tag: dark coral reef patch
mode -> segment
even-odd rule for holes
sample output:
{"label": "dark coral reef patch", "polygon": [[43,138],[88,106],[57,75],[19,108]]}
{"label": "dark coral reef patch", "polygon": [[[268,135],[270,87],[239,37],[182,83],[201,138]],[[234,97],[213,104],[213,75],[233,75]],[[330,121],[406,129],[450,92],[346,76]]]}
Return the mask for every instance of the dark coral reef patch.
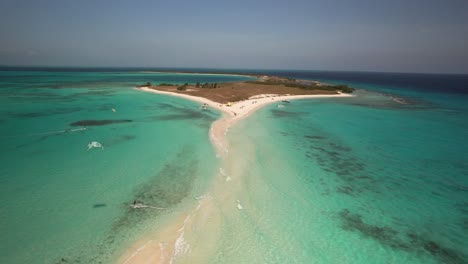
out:
{"label": "dark coral reef patch", "polygon": [[82,120],[75,122],[71,123],[70,126],[99,126],[111,124],[120,123],[127,123],[132,122],[132,120],[126,119],[118,119],[114,120]]}
{"label": "dark coral reef patch", "polygon": [[342,223],[342,228],[346,230],[358,232],[364,236],[375,240],[382,244],[389,246],[392,248],[409,252],[420,253],[428,253],[434,257],[438,261],[442,263],[459,264],[468,263],[468,257],[464,253],[452,248],[445,246],[431,238],[412,232],[399,232],[391,227],[375,225],[364,222],[361,215],[353,213],[346,209],[344,209],[338,214]]}

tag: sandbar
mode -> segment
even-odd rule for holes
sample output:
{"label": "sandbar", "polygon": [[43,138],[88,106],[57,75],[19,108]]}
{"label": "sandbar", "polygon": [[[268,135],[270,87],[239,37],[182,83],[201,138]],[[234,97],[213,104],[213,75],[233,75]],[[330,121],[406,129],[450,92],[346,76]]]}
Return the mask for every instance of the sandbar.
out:
{"label": "sandbar", "polygon": [[[224,175],[224,171],[220,171],[219,176],[225,177],[225,180],[218,177],[211,185],[207,187],[206,194],[201,197],[197,198],[197,203],[189,212],[181,212],[170,220],[166,225],[136,242],[120,258],[117,263],[126,264],[171,263],[175,260],[185,263],[205,263],[215,251],[219,237],[224,215],[220,208],[233,208],[233,215],[241,209],[245,209],[244,201],[240,201],[236,194],[241,187],[238,182],[242,176],[241,170],[246,166],[242,160],[250,157],[239,157],[229,156],[229,148],[226,136],[229,128],[261,107],[270,104],[287,105],[287,101],[301,99],[343,97],[352,97],[353,95],[340,93],[291,95],[283,94],[256,94],[246,99],[233,102],[228,106],[224,103],[218,102],[202,97],[171,91],[163,91],[146,87],[138,87],[142,91],[179,97],[194,101],[222,112],[222,117],[214,122],[211,126],[209,134],[211,142],[215,148],[217,156],[221,159],[221,166],[230,169],[229,176]],[[191,238],[197,241],[196,252],[192,252]],[[197,234],[195,239],[193,234]]]}

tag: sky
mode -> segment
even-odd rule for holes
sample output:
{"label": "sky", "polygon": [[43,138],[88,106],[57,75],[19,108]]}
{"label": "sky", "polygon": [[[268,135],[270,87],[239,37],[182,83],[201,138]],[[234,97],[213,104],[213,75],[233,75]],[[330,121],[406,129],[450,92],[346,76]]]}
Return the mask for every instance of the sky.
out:
{"label": "sky", "polygon": [[7,66],[137,67],[186,67],[250,69],[287,69],[445,73],[468,73],[468,0],[273,0],[228,0],[188,0],[144,0],[140,1],[120,0],[0,0],[0,65]]}

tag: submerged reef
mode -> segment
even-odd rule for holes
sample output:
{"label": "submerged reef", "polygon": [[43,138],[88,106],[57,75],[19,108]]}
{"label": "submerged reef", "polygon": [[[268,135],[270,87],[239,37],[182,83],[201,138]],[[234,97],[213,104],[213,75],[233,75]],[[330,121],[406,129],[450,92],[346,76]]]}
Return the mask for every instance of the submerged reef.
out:
{"label": "submerged reef", "polygon": [[205,111],[201,111],[197,108],[191,109],[192,108],[179,107],[169,104],[161,103],[154,106],[149,106],[145,107],[145,110],[155,110],[166,109],[169,111],[163,111],[171,114],[165,114],[153,116],[149,117],[149,120],[154,121],[163,121],[182,120],[205,119],[210,121],[214,119],[207,114],[213,113],[209,110]]}
{"label": "submerged reef", "polygon": [[[185,145],[173,157],[168,159],[167,163],[150,179],[135,190],[132,200],[127,203],[120,205],[126,209],[122,215],[115,221],[110,229],[106,231],[107,235],[104,240],[97,243],[97,253],[94,255],[87,255],[83,253],[86,250],[76,249],[71,255],[57,256],[52,263],[111,263],[115,250],[122,246],[122,238],[133,234],[137,234],[145,231],[147,221],[153,221],[184,200],[190,193],[194,179],[197,177],[198,167],[198,161],[195,148],[189,145]],[[130,207],[133,199],[152,207],[137,209]],[[102,209],[108,205],[104,203],[97,203],[91,206],[96,209]],[[129,234],[129,228],[133,229]]]}
{"label": "submerged reef", "polygon": [[75,122],[71,123],[70,126],[99,126],[117,123],[125,123],[132,122],[132,120],[126,119],[117,119],[115,120],[82,120]]}
{"label": "submerged reef", "polygon": [[364,222],[361,215],[355,213],[351,213],[348,209],[344,209],[338,214],[342,224],[342,228],[346,230],[357,232],[364,236],[375,240],[384,245],[390,246],[395,249],[416,253],[428,253],[441,263],[459,264],[468,263],[468,257],[462,252],[445,246],[431,238],[411,232],[402,233],[388,226],[384,226],[374,225]]}

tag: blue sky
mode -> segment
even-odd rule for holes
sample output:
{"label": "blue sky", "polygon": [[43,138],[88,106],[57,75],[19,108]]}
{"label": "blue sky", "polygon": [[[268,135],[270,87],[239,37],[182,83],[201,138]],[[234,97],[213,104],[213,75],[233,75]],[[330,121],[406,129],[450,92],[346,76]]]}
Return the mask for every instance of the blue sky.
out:
{"label": "blue sky", "polygon": [[0,65],[65,66],[195,67],[218,68],[298,69],[371,71],[468,73],[468,0],[404,0],[382,1],[375,0],[241,1],[178,1],[80,0],[0,0]]}

